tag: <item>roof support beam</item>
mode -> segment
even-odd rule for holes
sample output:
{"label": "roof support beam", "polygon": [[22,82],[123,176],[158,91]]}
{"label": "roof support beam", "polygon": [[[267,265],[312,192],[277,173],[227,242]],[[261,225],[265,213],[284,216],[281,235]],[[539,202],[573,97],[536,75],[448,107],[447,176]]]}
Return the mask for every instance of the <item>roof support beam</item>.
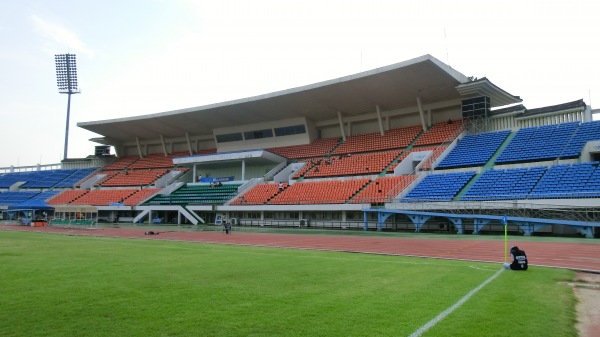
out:
{"label": "roof support beam", "polygon": [[342,112],[340,111],[337,112],[338,118],[338,120],[341,131],[341,133],[343,141],[346,141],[346,136],[343,123]]}
{"label": "roof support beam", "polygon": [[189,134],[188,132],[185,132],[186,142],[187,140],[188,151],[190,156],[193,155],[193,150],[192,148],[190,139]]}
{"label": "roof support beam", "polygon": [[160,139],[163,150],[163,153],[165,157],[168,155],[165,142],[164,137],[161,133],[160,135]]}
{"label": "roof support beam", "polygon": [[245,180],[245,176],[246,164],[245,159],[242,159],[241,164],[241,179],[244,180]]}
{"label": "roof support beam", "polygon": [[379,105],[376,105],[376,112],[378,123],[380,134],[382,136],[384,135],[384,131],[382,121],[381,111]]}
{"label": "roof support beam", "polygon": [[140,158],[144,158],[143,157],[141,146],[139,139],[140,138],[136,136],[136,138],[135,138],[138,151],[138,154]]}
{"label": "roof support beam", "polygon": [[[435,102],[423,104],[422,108],[425,110],[429,109],[433,110],[438,109],[448,109],[453,108],[460,109],[461,105],[461,99],[450,100],[439,102]],[[382,111],[381,113],[383,118],[387,118],[418,113],[418,108],[414,106],[388,111]],[[347,116],[344,118],[346,122],[355,122],[375,120],[377,114],[373,113],[366,114],[355,116]],[[340,123],[338,119],[330,119],[328,120],[316,121],[315,124],[317,127],[332,126]]]}
{"label": "roof support beam", "polygon": [[424,132],[425,131],[427,130],[425,122],[425,118],[422,105],[421,100],[419,96],[416,97],[416,98],[418,110],[422,126]]}
{"label": "roof support beam", "polygon": [[427,123],[429,129],[433,124],[432,121],[432,114],[431,109],[428,109],[427,112],[428,121]]}

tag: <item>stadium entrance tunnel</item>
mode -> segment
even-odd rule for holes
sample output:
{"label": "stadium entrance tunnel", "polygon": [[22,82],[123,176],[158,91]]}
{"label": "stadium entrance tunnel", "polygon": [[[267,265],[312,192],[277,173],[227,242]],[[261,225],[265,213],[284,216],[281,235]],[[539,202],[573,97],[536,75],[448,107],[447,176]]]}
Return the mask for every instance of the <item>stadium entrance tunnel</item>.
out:
{"label": "stadium entrance tunnel", "polygon": [[561,225],[573,228],[577,233],[589,238],[594,238],[594,232],[600,231],[600,222],[589,222],[565,220],[510,216],[502,215],[470,214],[462,214],[435,212],[429,212],[405,210],[382,209],[378,208],[374,209],[363,209],[364,219],[363,230],[368,230],[368,213],[377,213],[377,230],[381,232],[387,219],[394,214],[403,214],[411,221],[414,226],[415,232],[420,232],[427,221],[435,217],[447,219],[449,223],[452,223],[458,234],[465,234],[465,222],[472,222],[472,234],[480,234],[483,227],[492,224],[503,225],[515,227],[527,237],[551,225]]}

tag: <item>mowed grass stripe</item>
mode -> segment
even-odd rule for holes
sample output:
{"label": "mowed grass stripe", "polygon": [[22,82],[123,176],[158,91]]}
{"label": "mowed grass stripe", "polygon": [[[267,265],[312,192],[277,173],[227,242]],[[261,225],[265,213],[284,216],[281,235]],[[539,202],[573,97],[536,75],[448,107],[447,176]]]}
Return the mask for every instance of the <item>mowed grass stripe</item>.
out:
{"label": "mowed grass stripe", "polygon": [[[480,263],[331,252],[232,246],[147,240],[99,238],[0,231],[0,336],[336,336],[407,336],[458,300],[493,274],[499,266]],[[557,281],[572,279],[570,271],[536,268],[518,277],[522,291],[517,296],[513,293],[515,273],[505,273],[423,336],[470,336],[493,335],[502,327],[502,334],[573,336],[574,300],[568,289],[559,285]],[[514,305],[520,305],[521,319],[528,321],[527,325],[507,324],[514,315]],[[543,300],[527,298],[540,295],[535,286],[558,296],[543,296]],[[567,316],[549,322],[540,312]],[[487,334],[480,329],[482,319],[490,326]],[[465,313],[476,313],[477,320]]]}

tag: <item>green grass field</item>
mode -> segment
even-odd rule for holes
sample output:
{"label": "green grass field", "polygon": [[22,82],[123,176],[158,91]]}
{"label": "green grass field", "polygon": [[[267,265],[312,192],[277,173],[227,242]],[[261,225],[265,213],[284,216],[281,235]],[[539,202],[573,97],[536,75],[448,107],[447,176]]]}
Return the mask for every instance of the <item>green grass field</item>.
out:
{"label": "green grass field", "polygon": [[[490,278],[501,268],[498,264],[348,253],[264,248],[134,239],[121,239],[0,231],[0,336],[408,336]],[[533,267],[525,273],[504,271],[449,315],[422,335],[429,336],[575,336],[575,298],[570,288],[559,283],[573,279],[574,273],[566,270]]]}

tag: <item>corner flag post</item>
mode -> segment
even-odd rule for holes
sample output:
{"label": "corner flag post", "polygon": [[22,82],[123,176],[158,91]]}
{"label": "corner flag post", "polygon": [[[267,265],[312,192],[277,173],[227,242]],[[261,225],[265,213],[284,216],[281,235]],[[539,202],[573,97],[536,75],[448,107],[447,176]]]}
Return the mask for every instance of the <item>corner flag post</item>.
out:
{"label": "corner flag post", "polygon": [[507,248],[508,250],[507,243],[507,217],[505,214],[501,220],[502,225],[503,223],[504,229],[504,263],[508,262],[507,261]]}

